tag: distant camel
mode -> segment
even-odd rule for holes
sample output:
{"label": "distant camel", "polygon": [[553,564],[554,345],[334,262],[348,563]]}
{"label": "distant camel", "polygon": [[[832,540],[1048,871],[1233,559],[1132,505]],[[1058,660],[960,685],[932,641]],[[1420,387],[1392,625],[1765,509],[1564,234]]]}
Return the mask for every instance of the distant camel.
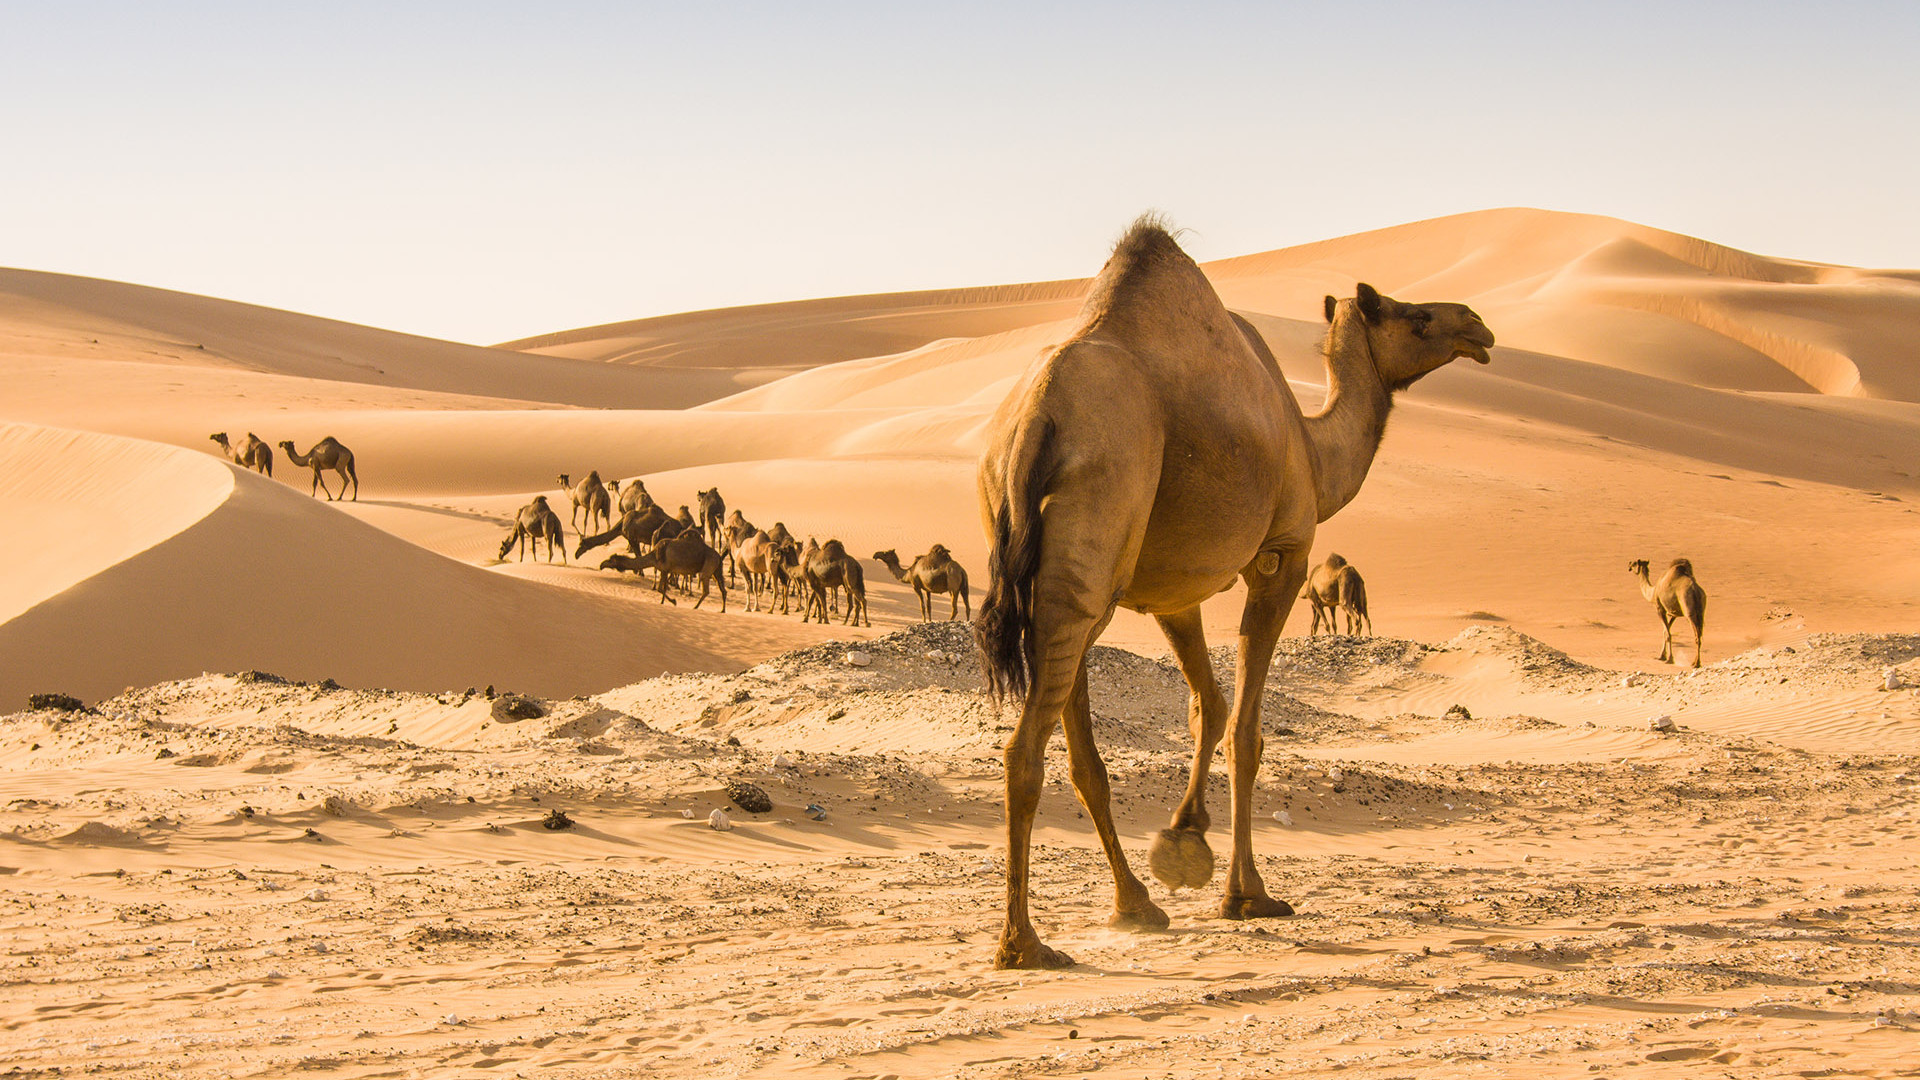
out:
{"label": "distant camel", "polygon": [[[867,618],[863,571],[858,561],[847,555],[841,541],[831,538],[802,566],[811,591],[810,605],[817,604],[821,623],[827,623],[827,589],[843,586],[848,590],[848,604],[843,624],[872,626]],[[812,610],[810,606],[803,619],[808,617]]]}
{"label": "distant camel", "polygon": [[[790,604],[794,588],[806,589],[800,548],[789,539],[786,543],[775,543],[770,556],[771,588],[780,605],[780,614],[790,614]],[[807,604],[808,597],[803,593],[802,599],[803,607]],[[771,612],[772,598],[767,608]]]}
{"label": "distant camel", "polygon": [[537,546],[539,539],[546,538],[548,545],[548,562],[552,561],[556,544],[560,549],[561,560],[565,563],[564,536],[560,519],[550,507],[544,495],[538,495],[526,506],[519,510],[509,536],[501,546],[499,557],[503,561],[516,544],[521,545],[519,561],[524,561],[528,548],[533,548],[536,559],[538,558]]}
{"label": "distant camel", "polygon": [[704,535],[710,546],[719,547],[723,540],[723,530],[727,511],[725,502],[716,488],[697,492],[697,503],[699,507],[699,520]]}
{"label": "distant camel", "polygon": [[678,525],[656,503],[643,510],[627,510],[609,530],[590,536],[582,536],[574,553],[575,558],[583,557],[588,550],[624,538],[632,554],[637,555],[655,542],[662,527],[673,522],[676,534]]}
{"label": "distant camel", "polygon": [[919,601],[923,622],[932,622],[932,595],[951,593],[949,622],[959,619],[961,606],[966,605],[966,619],[972,619],[967,574],[943,545],[935,543],[927,554],[916,558],[910,566],[903,568],[895,551],[891,549],[874,553],[873,558],[883,564],[897,580],[911,585]]}
{"label": "distant camel", "polygon": [[273,457],[271,447],[252,432],[236,447],[230,446],[227,434],[220,431],[209,436],[234,463],[259,472],[268,477],[272,477]]}
{"label": "distant camel", "polygon": [[[572,483],[568,474],[559,474],[558,479],[561,486],[566,492],[572,504],[571,524],[582,534],[593,527],[595,518],[599,518],[603,527],[610,522],[611,495],[602,482],[597,470],[593,470],[577,486]],[[581,528],[579,520],[582,509],[586,510],[587,520],[586,530]]]}
{"label": "distant camel", "polygon": [[612,482],[610,488],[613,494],[615,506],[622,513],[638,510],[643,510],[655,504],[642,481],[637,479],[629,482],[623,489],[617,480]]}
{"label": "distant camel", "polygon": [[698,529],[699,526],[687,505],[683,504],[679,509],[675,517],[684,529]]}
{"label": "distant camel", "polygon": [[720,548],[728,567],[730,588],[737,586],[739,547],[759,532],[737,509],[731,512],[724,527]]}
{"label": "distant camel", "polygon": [[313,475],[313,486],[309,493],[324,492],[330,501],[336,498],[327,488],[322,477],[323,470],[333,470],[339,475],[342,486],[340,498],[346,497],[348,481],[353,485],[353,501],[357,501],[358,483],[353,452],[331,436],[327,436],[313,446],[307,455],[299,454],[291,441],[284,440],[279,443],[292,465],[311,468]]}
{"label": "distant camel", "polygon": [[756,530],[740,538],[732,547],[731,562],[747,579],[748,610],[771,610],[774,562],[778,549],[767,532]]}
{"label": "distant camel", "polygon": [[1356,636],[1361,622],[1365,622],[1367,635],[1371,637],[1372,629],[1368,613],[1364,581],[1358,572],[1341,556],[1334,552],[1321,564],[1312,569],[1299,597],[1311,601],[1312,619],[1309,636],[1318,634],[1323,617],[1329,634],[1337,633],[1337,612],[1346,612],[1347,635]]}
{"label": "distant camel", "polygon": [[712,549],[697,530],[690,529],[644,552],[631,556],[609,555],[600,568],[623,570],[638,573],[650,567],[661,571],[657,588],[662,603],[678,603],[667,593],[667,580],[669,576],[685,578],[699,577],[702,587],[700,597],[693,607],[699,608],[713,587],[718,587],[722,614],[726,611],[726,582],[721,574],[719,553]]}
{"label": "distant camel", "polygon": [[1705,592],[1694,578],[1690,559],[1676,558],[1657,583],[1650,579],[1649,562],[1643,559],[1633,560],[1628,565],[1629,573],[1639,578],[1642,596],[1654,605],[1664,624],[1665,637],[1660,660],[1675,664],[1673,656],[1673,624],[1683,616],[1693,625],[1695,633],[1695,651],[1692,668],[1701,668],[1701,650],[1706,602]]}
{"label": "distant camel", "polygon": [[[1401,303],[1361,283],[1350,300],[1326,296],[1328,392],[1320,415],[1303,416],[1283,371],[1256,328],[1227,309],[1206,276],[1165,229],[1144,218],[1117,245],[1062,344],[1048,348],[1016,383],[988,425],[978,481],[982,517],[990,540],[988,586],[974,626],[993,698],[1013,697],[1021,713],[1006,747],[1006,912],[994,963],[1001,968],[1061,968],[1072,960],[1040,942],[1028,906],[1031,831],[1047,777],[1047,743],[1064,726],[1071,780],[1106,854],[1115,888],[1110,927],[1164,929],[1169,919],[1131,870],[1113,821],[1109,775],[1097,752],[1086,652],[1121,606],[1156,617],[1190,686],[1189,721],[1195,744],[1182,803],[1148,852],[1149,867],[1169,887],[1199,887],[1213,876],[1207,777],[1216,747],[1227,740],[1232,848],[1219,915],[1234,920],[1292,915],[1292,906],[1270,895],[1253,855],[1255,782],[1261,763],[1264,690],[1280,632],[1306,578],[1315,529],[1356,496],[1378,449],[1394,393],[1461,356],[1486,363],[1495,337],[1475,312],[1458,303]],[[1237,579],[1246,583],[1231,707],[1220,689],[1204,639],[1201,606]]]}

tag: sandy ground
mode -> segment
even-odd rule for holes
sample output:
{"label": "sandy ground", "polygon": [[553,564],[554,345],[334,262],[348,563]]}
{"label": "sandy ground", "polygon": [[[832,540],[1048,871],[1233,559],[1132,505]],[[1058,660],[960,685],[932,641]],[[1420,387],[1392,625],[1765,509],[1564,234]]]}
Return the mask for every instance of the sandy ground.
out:
{"label": "sandy ground", "polygon": [[[713,486],[755,523],[910,556],[942,542],[986,585],[972,479],[987,417],[1028,363],[1067,331],[1084,281],[814,300],[639,320],[479,348],[119,283],[0,270],[0,718],[0,1075],[974,1076],[1499,1073],[1587,1076],[1676,1063],[1714,1075],[1917,1074],[1912,812],[1920,704],[1885,678],[1918,680],[1920,470],[1920,272],[1827,266],[1755,255],[1607,218],[1499,209],[1210,263],[1220,294],[1262,330],[1308,410],[1324,397],[1319,300],[1365,280],[1402,299],[1470,302],[1501,338],[1490,366],[1454,365],[1402,395],[1365,488],[1318,536],[1366,574],[1378,640],[1286,638],[1265,707],[1269,740],[1254,829],[1265,877],[1301,914],[1258,926],[1217,920],[1213,890],[1158,897],[1175,919],[1167,934],[1106,931],[1107,873],[1056,754],[1039,834],[1035,905],[1042,934],[1082,963],[1061,974],[989,970],[1002,895],[998,748],[1008,721],[988,705],[959,627],[918,628],[914,596],[867,560],[872,630],[689,601],[577,558],[498,560],[511,515],[537,493],[569,516],[558,473],[640,480],[671,510]],[[1092,687],[1126,843],[1136,861],[1174,803],[1188,752],[1183,689],[1151,621],[1122,613],[1099,652]],[[1659,625],[1624,564],[1690,556],[1711,600],[1700,673],[1657,664]],[[312,476],[277,454],[272,478],[237,469],[213,451],[212,432],[352,446],[363,485],[354,503],[312,498]],[[1229,590],[1204,608],[1219,670],[1228,672],[1240,597]],[[542,717],[497,715],[487,689],[537,698]],[[14,711],[43,692],[74,694],[93,712]],[[763,786],[771,813],[730,806],[729,780]]]}
{"label": "sandy ground", "polygon": [[[1261,872],[1300,914],[1254,925],[1218,919],[1213,889],[1156,895],[1175,921],[1163,934],[1107,931],[1108,871],[1072,797],[1057,740],[1037,835],[1036,905],[1042,931],[1081,963],[1061,973],[991,971],[1001,889],[997,747],[1008,723],[982,699],[958,628],[933,626],[863,643],[870,666],[846,664],[847,645],[821,645],[726,676],[667,676],[590,698],[544,702],[548,716],[503,722],[483,698],[366,692],[213,674],[102,701],[93,715],[28,712],[0,721],[10,800],[0,810],[5,1017],[0,1053],[20,1075],[132,1075],[921,1076],[1408,1075],[1414,1068],[1574,1077],[1681,1061],[1720,1075],[1913,1075],[1920,1038],[1920,888],[1908,873],[1919,828],[1920,701],[1883,687],[1885,667],[1920,679],[1920,636],[1833,636],[1745,655],[1694,676],[1597,670],[1507,629],[1473,629],[1444,644],[1338,638],[1288,642],[1265,710],[1270,742],[1256,803]],[[1183,782],[1185,687],[1167,662],[1103,648],[1095,656],[1095,709],[1128,850],[1136,864]],[[773,809],[751,815],[728,801],[731,780],[762,787]]]}

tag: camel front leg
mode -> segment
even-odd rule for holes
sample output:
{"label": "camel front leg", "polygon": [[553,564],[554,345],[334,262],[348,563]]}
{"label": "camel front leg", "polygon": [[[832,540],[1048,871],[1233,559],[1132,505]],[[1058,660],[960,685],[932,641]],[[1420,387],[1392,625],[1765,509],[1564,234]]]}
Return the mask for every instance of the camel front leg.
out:
{"label": "camel front leg", "polygon": [[1672,656],[1673,650],[1673,642],[1672,627],[1675,620],[1674,616],[1666,612],[1663,607],[1661,614],[1664,626],[1664,634],[1663,649],[1659,659],[1670,664],[1674,663]]}
{"label": "camel front leg", "polygon": [[[1092,821],[1110,865],[1115,885],[1114,909],[1109,919],[1109,927],[1128,930],[1163,929],[1170,923],[1165,912],[1152,901],[1146,887],[1131,870],[1112,820],[1110,779],[1094,739],[1084,656],[1062,720],[1069,753],[1072,779],[1078,798]],[[1098,639],[1098,628],[1088,638]]]}
{"label": "camel front leg", "polygon": [[1215,857],[1204,836],[1211,823],[1205,804],[1207,778],[1215,749],[1226,729],[1227,707],[1216,682],[1206,646],[1200,610],[1197,606],[1181,612],[1155,617],[1174,651],[1190,690],[1189,724],[1194,743],[1188,786],[1168,828],[1158,834],[1149,852],[1149,869],[1167,888],[1196,888],[1206,884],[1213,876]]}
{"label": "camel front leg", "polygon": [[1279,570],[1273,575],[1248,574],[1249,596],[1241,623],[1229,760],[1231,783],[1232,850],[1221,913],[1224,918],[1240,919],[1290,916],[1294,911],[1288,903],[1271,898],[1259,874],[1252,853],[1253,792],[1262,753],[1261,710],[1264,688],[1275,646],[1308,570],[1305,550],[1284,555]]}

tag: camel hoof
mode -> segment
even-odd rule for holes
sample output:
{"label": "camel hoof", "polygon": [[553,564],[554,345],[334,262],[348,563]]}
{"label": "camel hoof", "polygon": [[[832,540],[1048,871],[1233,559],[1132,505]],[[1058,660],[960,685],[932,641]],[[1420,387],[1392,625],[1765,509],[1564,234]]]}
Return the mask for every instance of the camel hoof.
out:
{"label": "camel hoof", "polygon": [[1034,940],[1021,947],[1016,947],[1010,943],[1002,943],[996,952],[995,967],[1002,970],[1035,970],[1064,969],[1074,966],[1074,961],[1066,955]]}
{"label": "camel hoof", "polygon": [[1221,910],[1221,917],[1232,920],[1243,920],[1259,918],[1287,917],[1295,913],[1293,908],[1285,902],[1264,896],[1244,897],[1230,897],[1223,899]]}
{"label": "camel hoof", "polygon": [[1111,929],[1130,931],[1153,931],[1167,929],[1170,924],[1169,918],[1163,910],[1149,901],[1142,901],[1143,906],[1126,909],[1116,909],[1109,918],[1108,925]]}
{"label": "camel hoof", "polygon": [[1206,885],[1214,874],[1215,857],[1203,834],[1194,828],[1162,829],[1150,848],[1148,863],[1151,874],[1168,889],[1197,888]]}

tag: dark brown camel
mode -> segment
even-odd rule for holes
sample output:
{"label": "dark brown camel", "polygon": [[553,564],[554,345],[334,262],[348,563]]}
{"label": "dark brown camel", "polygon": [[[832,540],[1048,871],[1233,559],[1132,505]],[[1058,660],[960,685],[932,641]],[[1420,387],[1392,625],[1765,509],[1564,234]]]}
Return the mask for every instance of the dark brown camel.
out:
{"label": "dark brown camel", "polygon": [[849,594],[844,625],[872,625],[866,616],[866,602],[864,586],[864,573],[858,561],[847,555],[841,542],[832,538],[820,547],[819,551],[804,563],[804,572],[811,589],[809,611],[803,613],[803,619],[810,617],[813,604],[817,604],[821,624],[827,623],[827,590],[843,586]]}
{"label": "dark brown camel", "polygon": [[[559,474],[558,480],[572,504],[571,524],[583,535],[592,528],[597,517],[604,528],[610,521],[611,494],[602,482],[597,470],[593,470],[577,486],[571,483],[569,474]],[[581,528],[579,520],[583,508],[587,517],[586,529]]]}
{"label": "dark brown camel", "polygon": [[562,526],[557,514],[550,507],[544,495],[540,495],[518,511],[512,530],[500,549],[499,557],[502,561],[516,545],[520,545],[520,561],[524,561],[529,547],[538,559],[537,544],[539,539],[546,538],[548,545],[548,562],[552,561],[556,545],[560,548],[561,560],[566,563]]}
{"label": "dark brown camel", "polygon": [[601,565],[602,569],[626,570],[638,574],[651,567],[661,570],[657,590],[663,603],[678,604],[667,592],[668,577],[687,579],[698,577],[701,582],[701,594],[694,607],[698,609],[710,593],[710,587],[718,587],[722,614],[726,611],[726,584],[721,572],[719,553],[708,545],[697,529],[690,529],[650,549],[632,556],[610,555]]}
{"label": "dark brown camel", "polygon": [[340,498],[346,498],[348,481],[354,486],[352,500],[357,501],[358,483],[353,452],[329,435],[316,443],[308,454],[302,456],[291,441],[284,440],[279,443],[291,464],[312,469],[313,486],[309,493],[325,492],[328,501],[336,498],[326,487],[322,474],[324,469],[338,473],[342,487]]}

